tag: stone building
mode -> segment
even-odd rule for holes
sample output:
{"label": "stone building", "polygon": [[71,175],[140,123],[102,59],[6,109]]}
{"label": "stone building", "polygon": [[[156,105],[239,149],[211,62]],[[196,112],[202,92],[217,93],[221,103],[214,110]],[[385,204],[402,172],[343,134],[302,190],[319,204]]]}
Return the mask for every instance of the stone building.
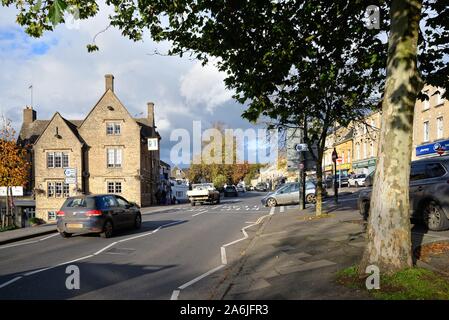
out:
{"label": "stone building", "polygon": [[59,209],[67,197],[83,194],[117,193],[143,207],[155,203],[155,193],[160,179],[159,172],[160,150],[148,151],[149,139],[159,145],[160,136],[156,130],[154,118],[154,103],[147,103],[147,118],[133,118],[114,92],[114,75],[105,75],[105,92],[86,117],[81,120],[67,120],[57,111],[50,120],[38,120],[36,111],[29,107],[24,109],[23,122],[18,141],[22,145],[27,147],[32,165],[30,176],[30,187],[28,191],[34,194],[36,206],[36,217],[49,221],[54,220]]}
{"label": "stone building", "polygon": [[437,150],[440,146],[443,149],[445,154],[449,154],[449,101],[442,98],[444,90],[429,86],[425,86],[423,90],[429,96],[429,100],[425,101],[417,101],[415,107],[415,111],[413,133],[413,147],[412,160],[414,160],[425,157],[437,156]]}
{"label": "stone building", "polygon": [[354,129],[353,142],[354,148],[352,168],[354,173],[361,174],[368,174],[374,171],[376,163],[378,143],[381,118],[381,112],[376,112],[367,116],[362,123],[354,123]]}

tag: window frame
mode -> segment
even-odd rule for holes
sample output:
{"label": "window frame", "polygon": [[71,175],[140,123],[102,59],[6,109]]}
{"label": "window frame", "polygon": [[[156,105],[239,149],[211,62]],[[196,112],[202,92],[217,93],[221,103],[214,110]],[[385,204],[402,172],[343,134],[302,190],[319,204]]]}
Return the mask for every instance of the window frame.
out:
{"label": "window frame", "polygon": [[430,122],[428,120],[423,122],[423,142],[429,142],[430,140]]}
{"label": "window frame", "polygon": [[[107,156],[107,168],[111,168],[109,169],[116,168],[122,168],[123,166],[123,155],[122,148],[107,148],[106,152]],[[110,162],[110,152],[112,152],[112,158],[113,156],[112,163],[110,163]],[[118,161],[120,158],[120,162]]]}
{"label": "window frame", "polygon": [[121,123],[119,122],[107,122],[106,125],[106,135],[111,136],[116,136],[121,135]]}
{"label": "window frame", "polygon": [[443,139],[444,135],[444,117],[442,116],[438,116],[436,119],[436,123],[437,123],[436,127],[437,131],[437,139]]}

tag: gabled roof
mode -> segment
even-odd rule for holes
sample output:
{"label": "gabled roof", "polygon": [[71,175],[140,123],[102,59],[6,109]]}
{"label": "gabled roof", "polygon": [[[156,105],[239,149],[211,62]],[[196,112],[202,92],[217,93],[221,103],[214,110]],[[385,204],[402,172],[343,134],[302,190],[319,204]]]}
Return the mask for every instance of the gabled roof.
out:
{"label": "gabled roof", "polygon": [[47,121],[46,125],[45,126],[40,134],[37,138],[33,143],[34,145],[37,144],[37,143],[42,135],[47,129],[49,126],[51,122],[53,122],[56,117],[59,116],[67,126],[70,130],[75,136],[81,144],[84,144],[84,141],[83,141],[78,133],[76,125],[67,120],[60,115],[59,112],[56,112],[51,119],[52,120]]}
{"label": "gabled roof", "polygon": [[[29,144],[34,144],[38,139],[47,127],[51,120],[36,120],[31,123],[25,124],[24,122],[19,133],[18,142],[23,146]],[[78,127],[82,122],[82,120],[67,120],[62,117],[70,127],[72,130],[76,129],[76,131]]]}

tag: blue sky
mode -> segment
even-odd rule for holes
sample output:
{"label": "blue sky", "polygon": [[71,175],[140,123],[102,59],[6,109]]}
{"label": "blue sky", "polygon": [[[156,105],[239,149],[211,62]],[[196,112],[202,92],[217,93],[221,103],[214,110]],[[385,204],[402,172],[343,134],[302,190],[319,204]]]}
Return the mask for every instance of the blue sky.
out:
{"label": "blue sky", "polygon": [[111,73],[115,76],[115,92],[133,116],[146,112],[146,103],[150,101],[155,102],[156,124],[162,137],[161,146],[161,155],[163,160],[169,162],[170,147],[175,143],[169,141],[170,131],[176,128],[184,128],[191,132],[193,120],[202,121],[202,127],[206,128],[219,121],[225,123],[232,128],[247,128],[253,126],[241,117],[244,107],[231,98],[232,93],[225,89],[223,81],[224,76],[211,64],[202,67],[200,62],[184,58],[150,55],[155,50],[166,52],[168,48],[167,43],[155,44],[148,35],[144,42],[136,43],[122,37],[118,30],[111,28],[96,38],[96,42],[100,48],[100,52],[88,53],[86,47],[97,33],[108,25],[107,10],[102,6],[99,15],[93,19],[81,22],[78,29],[63,25],[59,25],[54,32],[47,32],[41,39],[34,39],[25,34],[20,26],[15,23],[16,8],[2,8],[0,13],[0,111],[13,121],[14,125],[18,131],[21,125],[23,107],[30,104],[30,93],[29,86],[33,84],[33,102],[39,119],[50,119],[57,110],[67,119],[83,119],[101,96],[104,91],[104,75]]}

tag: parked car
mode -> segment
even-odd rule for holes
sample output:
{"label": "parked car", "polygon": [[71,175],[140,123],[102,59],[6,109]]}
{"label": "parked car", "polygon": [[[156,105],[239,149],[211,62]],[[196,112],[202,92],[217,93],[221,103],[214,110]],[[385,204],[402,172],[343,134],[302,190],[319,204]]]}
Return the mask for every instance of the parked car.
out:
{"label": "parked car", "polygon": [[[333,188],[334,186],[334,175],[330,176],[329,174],[324,181],[326,186],[326,188]],[[341,186],[343,187],[347,187],[349,186],[348,181],[348,176],[344,175],[342,175],[341,178]],[[341,176],[337,175],[337,183],[340,183],[340,177]]]}
{"label": "parked car", "polygon": [[236,187],[237,191],[240,192],[245,193],[246,191],[245,185],[244,187],[242,184],[238,184]]}
{"label": "parked car", "polygon": [[[260,200],[264,206],[273,207],[277,205],[294,204],[299,202],[299,194],[300,184],[296,182],[297,183],[285,183],[283,187],[280,188],[275,191],[268,194]],[[316,203],[316,184],[311,181],[306,181],[306,203]],[[324,197],[327,193],[327,192],[324,188],[323,193]]]}
{"label": "parked car", "polygon": [[262,182],[258,183],[257,184],[255,187],[255,190],[258,191],[266,192],[267,190],[267,184]]}
{"label": "parked car", "polygon": [[225,187],[224,192],[224,197],[229,197],[233,196],[236,197],[238,196],[238,192],[236,186],[232,185],[229,185]]}
{"label": "parked car", "polygon": [[364,185],[367,187],[369,187],[373,185],[374,177],[374,175],[375,171],[373,171],[365,178]]}
{"label": "parked car", "polygon": [[250,185],[249,185],[247,189],[249,191],[254,191],[255,190],[254,186]]}
{"label": "parked car", "polygon": [[[432,158],[413,161],[411,165],[409,197],[410,203],[410,215],[412,219],[424,222],[428,229],[438,231],[449,229],[449,156]],[[371,188],[361,191],[358,200],[358,207],[361,215],[367,218],[369,211],[371,192]]]}
{"label": "parked car", "polygon": [[117,195],[106,194],[104,195],[86,195],[68,198],[57,213],[57,229],[61,236],[65,238],[71,237],[75,233],[99,233],[102,237],[107,238],[113,236],[115,230],[123,228],[133,228],[140,229],[142,221],[140,209],[136,204],[129,202],[124,198]]}
{"label": "parked car", "polygon": [[365,180],[367,175],[365,174],[357,174],[350,176],[348,179],[348,186],[351,187],[357,187],[364,186]]}

